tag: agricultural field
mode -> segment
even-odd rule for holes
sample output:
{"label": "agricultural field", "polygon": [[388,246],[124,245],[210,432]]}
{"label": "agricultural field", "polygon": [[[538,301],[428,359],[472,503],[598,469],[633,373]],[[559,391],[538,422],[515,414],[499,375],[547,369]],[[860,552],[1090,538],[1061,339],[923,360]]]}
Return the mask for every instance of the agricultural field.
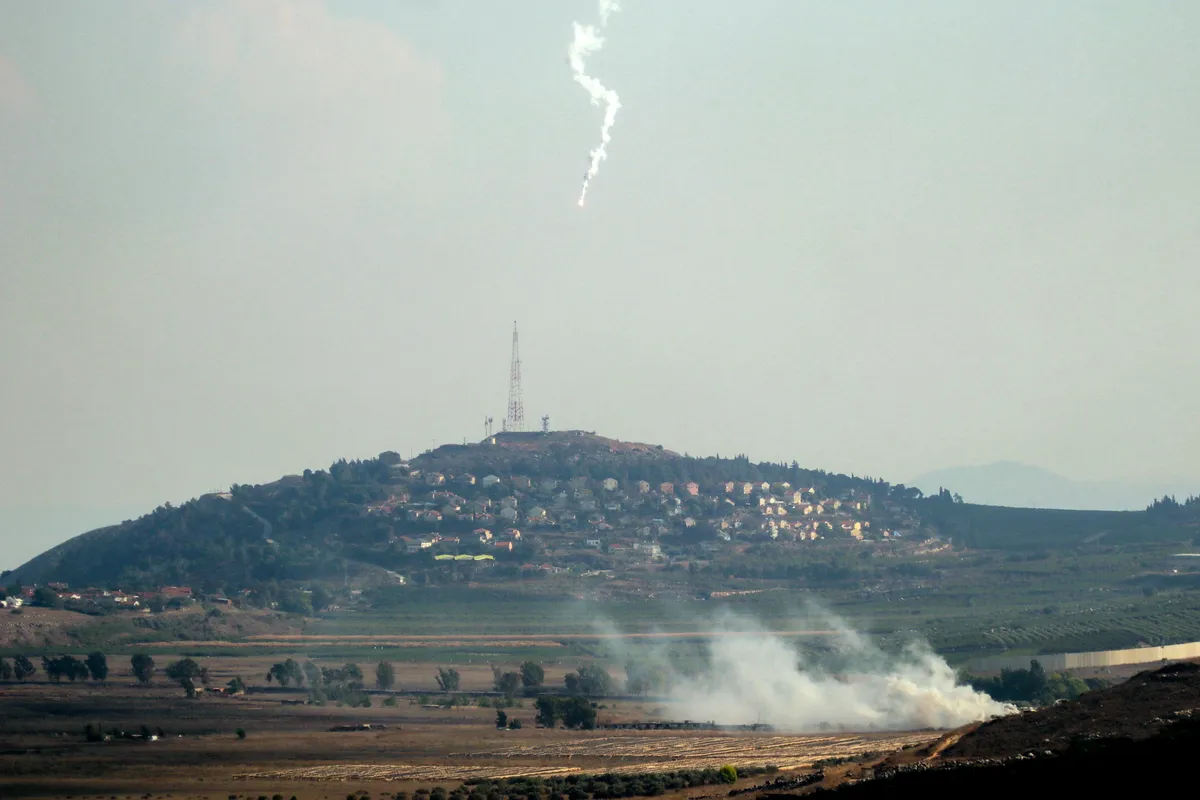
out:
{"label": "agricultural field", "polygon": [[[100,797],[133,800],[144,795],[220,799],[232,794],[253,797],[341,798],[364,789],[374,796],[440,786],[449,789],[468,779],[567,774],[630,773],[737,766],[773,766],[784,772],[803,768],[818,760],[891,750],[936,738],[936,731],[883,734],[832,732],[828,735],[729,734],[695,731],[551,730],[534,727],[531,707],[509,708],[509,716],[525,722],[521,730],[497,730],[494,709],[471,707],[434,708],[406,700],[393,707],[351,708],[282,705],[277,695],[184,698],[178,688],[158,682],[148,688],[131,685],[118,675],[106,685],[6,684],[0,690],[6,720],[0,732],[0,769],[5,797]],[[600,722],[643,720],[664,713],[662,708],[619,702],[604,705]],[[152,741],[86,741],[83,732],[88,723],[104,731],[152,731],[163,737]],[[370,723],[371,730],[344,732],[333,727]],[[229,664],[213,665],[225,673]]]}
{"label": "agricultural field", "polygon": [[240,779],[265,780],[374,780],[430,782],[460,782],[472,777],[494,779],[590,773],[627,774],[715,768],[729,763],[739,769],[775,767],[784,772],[809,767],[820,760],[891,751],[927,742],[937,737],[937,732],[808,736],[784,736],[745,734],[714,736],[684,736],[668,733],[653,736],[603,732],[590,735],[580,733],[546,744],[524,744],[497,749],[450,753],[437,765],[365,764],[334,764],[236,776]]}

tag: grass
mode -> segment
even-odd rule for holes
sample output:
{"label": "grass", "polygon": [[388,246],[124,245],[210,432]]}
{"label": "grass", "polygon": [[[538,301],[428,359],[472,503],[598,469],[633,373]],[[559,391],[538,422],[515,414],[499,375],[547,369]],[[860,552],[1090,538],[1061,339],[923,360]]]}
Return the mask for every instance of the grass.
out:
{"label": "grass", "polygon": [[[604,633],[695,632],[699,640],[726,611],[765,629],[789,631],[827,627],[825,619],[808,617],[804,607],[814,601],[890,647],[921,638],[954,660],[1008,651],[1035,654],[1200,640],[1200,583],[1169,571],[1168,556],[1179,547],[1171,543],[1112,545],[1099,542],[1066,550],[972,551],[905,559],[923,570],[897,579],[894,559],[860,559],[860,578],[850,585],[814,587],[802,581],[739,581],[747,586],[771,590],[760,594],[705,601],[693,587],[712,584],[713,576],[668,575],[642,585],[659,596],[604,596],[607,584],[563,581],[555,596],[526,596],[510,588],[483,590],[484,603],[465,590],[419,590],[397,593],[390,608],[325,614],[316,620],[278,620],[257,628],[264,639],[232,638],[225,646],[204,640],[205,629],[182,619],[174,624],[164,615],[158,631],[135,625],[128,617],[83,619],[54,650],[81,653],[96,649],[125,654],[143,648],[157,657],[274,656],[287,651],[326,661],[377,661],[454,664],[522,661],[573,663],[586,658],[608,658],[614,649],[597,636]],[[447,640],[416,643],[340,637],[441,636]],[[693,642],[676,640],[655,643],[686,658],[694,654]],[[465,637],[503,636],[524,637],[534,633],[551,639],[500,643]],[[325,639],[290,642],[270,633],[287,629]],[[573,587],[600,599],[565,598],[564,593]],[[35,647],[7,647],[3,655],[39,650]]]}

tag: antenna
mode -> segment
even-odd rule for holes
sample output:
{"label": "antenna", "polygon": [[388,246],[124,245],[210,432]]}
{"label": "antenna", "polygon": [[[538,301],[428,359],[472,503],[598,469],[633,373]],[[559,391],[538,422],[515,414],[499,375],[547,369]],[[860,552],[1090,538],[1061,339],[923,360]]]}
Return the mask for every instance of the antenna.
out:
{"label": "antenna", "polygon": [[549,431],[549,422],[550,418],[548,414],[541,417],[541,430],[543,434],[547,434]]}
{"label": "antenna", "polygon": [[485,439],[489,438],[493,435],[494,419],[490,415],[485,418]]}
{"label": "antenna", "polygon": [[521,365],[519,353],[517,325],[514,321],[512,341],[512,354],[510,370],[510,381],[507,416],[505,422],[505,431],[519,432],[524,430],[524,413],[521,386]]}

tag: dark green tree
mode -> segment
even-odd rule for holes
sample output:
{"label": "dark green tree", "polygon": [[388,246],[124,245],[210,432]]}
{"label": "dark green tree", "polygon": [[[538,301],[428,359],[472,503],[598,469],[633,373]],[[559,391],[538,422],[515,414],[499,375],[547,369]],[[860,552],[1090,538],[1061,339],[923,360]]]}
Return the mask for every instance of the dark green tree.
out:
{"label": "dark green tree", "polygon": [[543,684],[545,677],[544,669],[538,664],[532,661],[527,661],[521,664],[520,668],[521,684],[527,689],[539,687]]}
{"label": "dark green tree", "polygon": [[612,695],[612,678],[602,666],[594,665],[581,665],[576,672],[568,673],[563,679],[569,693],[592,697]]}
{"label": "dark green tree", "polygon": [[86,666],[93,680],[100,681],[106,680],[108,673],[107,659],[104,653],[97,651],[89,654],[86,659]]}
{"label": "dark green tree", "polygon": [[460,682],[460,676],[457,670],[453,668],[445,669],[439,667],[436,678],[439,688],[444,692],[455,692],[459,690]]}
{"label": "dark green tree", "polygon": [[559,704],[559,714],[565,727],[575,729],[595,729],[597,714],[595,706],[585,697],[581,696],[558,698]]}
{"label": "dark green tree", "polygon": [[12,665],[6,660],[0,657],[0,681],[11,681],[15,674]]}
{"label": "dark green tree", "polygon": [[15,677],[21,681],[35,674],[37,670],[31,661],[24,655],[16,655],[13,660],[13,668]]}
{"label": "dark green tree", "polygon": [[311,605],[314,612],[319,612],[325,609],[331,604],[333,599],[329,592],[323,586],[317,585],[313,587],[311,595]]}
{"label": "dark green tree", "polygon": [[143,684],[149,684],[153,677],[155,670],[155,663],[152,657],[143,653],[138,653],[131,656],[131,670],[138,681]]}
{"label": "dark green tree", "polygon": [[496,715],[496,728],[501,729],[506,728],[508,724],[508,716],[504,710],[497,710]]}
{"label": "dark green tree", "polygon": [[390,690],[395,683],[395,670],[393,664],[388,661],[382,661],[377,664],[376,671],[376,687],[382,690]]}
{"label": "dark green tree", "polygon": [[298,686],[302,684],[306,673],[294,659],[289,658],[284,662],[274,663],[265,677],[269,683],[273,680],[283,687],[287,687],[293,683]]}
{"label": "dark green tree", "polygon": [[196,693],[196,680],[201,679],[205,671],[197,662],[190,658],[183,658],[168,665],[165,670],[166,677],[180,684],[185,690],[189,697],[194,697]]}
{"label": "dark green tree", "polygon": [[493,667],[493,684],[494,690],[503,694],[509,697],[513,696],[521,686],[521,675],[517,672],[512,671],[506,672],[502,672],[499,668]]}
{"label": "dark green tree", "polygon": [[85,662],[68,655],[63,655],[55,657],[42,656],[43,670],[52,681],[59,682],[64,676],[73,682],[81,679],[86,680],[89,672]]}
{"label": "dark green tree", "polygon": [[56,592],[48,587],[43,587],[35,588],[32,600],[32,605],[49,608],[60,608],[62,605],[62,601]]}
{"label": "dark green tree", "polygon": [[558,706],[556,697],[548,695],[541,695],[536,699],[535,704],[536,713],[535,718],[535,724],[547,728],[554,728],[558,718]]}

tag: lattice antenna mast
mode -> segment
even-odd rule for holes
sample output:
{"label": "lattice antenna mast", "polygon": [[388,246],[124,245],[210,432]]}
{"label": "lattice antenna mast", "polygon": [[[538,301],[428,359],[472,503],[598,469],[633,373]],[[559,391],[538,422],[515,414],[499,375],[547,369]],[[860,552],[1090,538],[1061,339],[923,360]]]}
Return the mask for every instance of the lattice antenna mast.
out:
{"label": "lattice antenna mast", "polygon": [[512,341],[512,355],[510,371],[510,383],[507,416],[505,422],[505,430],[515,432],[524,431],[524,414],[521,384],[521,365],[519,353],[518,335],[516,322],[514,322]]}

